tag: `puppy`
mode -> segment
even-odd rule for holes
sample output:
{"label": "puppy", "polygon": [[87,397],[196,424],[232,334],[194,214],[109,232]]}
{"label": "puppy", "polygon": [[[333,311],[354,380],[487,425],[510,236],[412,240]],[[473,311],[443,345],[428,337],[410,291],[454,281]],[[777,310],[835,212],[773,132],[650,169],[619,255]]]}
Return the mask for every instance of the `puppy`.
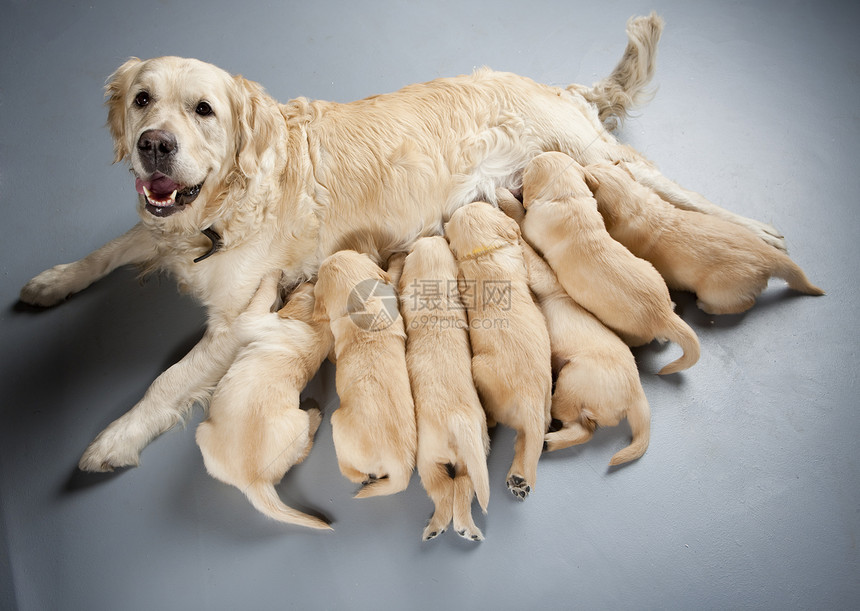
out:
{"label": "puppy", "polygon": [[274,487],[292,466],[301,462],[311,450],[315,433],[321,421],[319,408],[300,409],[300,393],[316,372],[330,349],[332,339],[328,326],[313,321],[313,284],[305,283],[296,288],[287,304],[278,314],[268,312],[277,295],[277,279],[266,278],[247,311],[235,323],[243,343],[247,343],[215,390],[210,403],[208,418],[198,426],[196,437],[207,471],[216,479],[239,488],[260,512],[279,521],[319,529],[330,529],[328,523],[284,505]]}
{"label": "puppy", "polygon": [[540,252],[555,272],[562,287],[580,305],[621,336],[629,345],[640,345],[656,339],[675,341],[683,348],[683,356],[662,368],[658,374],[674,373],[692,366],[699,359],[700,347],[695,333],[674,311],[666,284],[651,264],[636,257],[609,235],[584,178],[586,170],[570,157],[561,153],[545,153],[538,156],[527,165],[523,175],[523,195],[526,212],[521,231],[530,244]]}
{"label": "puppy", "polygon": [[545,320],[529,291],[517,224],[502,212],[486,203],[476,201],[457,210],[446,225],[447,237],[458,264],[461,295],[467,308],[471,344],[473,352],[472,367],[474,381],[488,416],[488,426],[499,422],[516,430],[515,456],[507,477],[507,486],[516,497],[524,499],[535,485],[537,464],[550,420],[551,392],[552,385],[550,343]]}
{"label": "puppy", "polygon": [[486,514],[489,497],[489,484],[486,460],[489,444],[485,415],[473,383],[467,318],[457,290],[457,265],[445,239],[438,236],[418,239],[403,263],[399,294],[401,313],[405,322],[407,337],[406,358],[415,405],[418,430],[417,468],[423,485],[435,506],[435,511],[423,533],[423,540],[429,540],[445,531],[452,518],[456,532],[464,538],[477,541],[483,540],[483,535],[471,518],[471,505],[474,495]]}
{"label": "puppy", "polygon": [[700,309],[711,314],[731,314],[746,311],[754,305],[756,298],[766,287],[770,277],[775,276],[787,281],[790,288],[811,295],[823,295],[824,291],[810,283],[803,271],[782,251],[757,238],[751,231],[740,225],[716,216],[676,208],[663,200],[652,190],[636,182],[626,165],[605,163],[588,165],[585,179],[595,198],[609,234],[638,257],[650,261],[663,277],[670,288],[696,292]]}
{"label": "puppy", "polygon": [[[626,416],[632,432],[632,443],[614,455],[608,464],[615,466],[641,457],[648,447],[650,436],[650,408],[640,381],[635,361],[629,348],[617,336],[586,310],[574,302],[561,286],[548,264],[527,244],[523,242],[522,246],[531,289],[536,296],[547,322],[552,353],[553,369],[557,377],[552,399],[551,413],[553,418],[562,422],[562,429],[545,434],[545,450],[552,451],[589,441],[598,426],[615,426]],[[509,193],[501,190],[496,194],[500,209],[520,223],[525,214],[522,204]]]}
{"label": "puppy", "polygon": [[332,432],[339,467],[345,478],[364,485],[356,494],[357,498],[393,494],[406,488],[415,465],[417,434],[414,408],[405,356],[406,333],[398,310],[396,294],[387,274],[366,255],[345,249],[332,255],[321,264],[315,289],[316,317],[330,321],[336,360],[336,385],[341,404],[331,417]]}

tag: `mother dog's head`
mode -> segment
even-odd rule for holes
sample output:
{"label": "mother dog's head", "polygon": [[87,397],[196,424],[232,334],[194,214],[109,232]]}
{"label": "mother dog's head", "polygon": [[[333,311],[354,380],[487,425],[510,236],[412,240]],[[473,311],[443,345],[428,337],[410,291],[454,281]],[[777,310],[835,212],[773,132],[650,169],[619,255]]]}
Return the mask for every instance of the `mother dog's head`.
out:
{"label": "mother dog's head", "polygon": [[162,226],[168,231],[183,228],[196,230],[211,224],[228,195],[229,186],[253,177],[260,171],[264,156],[276,135],[280,115],[275,104],[257,84],[198,60],[174,57],[162,57],[148,60],[130,59],[109,78],[106,88],[109,127],[114,140],[115,162],[126,160],[131,164],[140,203],[140,215],[146,223]]}

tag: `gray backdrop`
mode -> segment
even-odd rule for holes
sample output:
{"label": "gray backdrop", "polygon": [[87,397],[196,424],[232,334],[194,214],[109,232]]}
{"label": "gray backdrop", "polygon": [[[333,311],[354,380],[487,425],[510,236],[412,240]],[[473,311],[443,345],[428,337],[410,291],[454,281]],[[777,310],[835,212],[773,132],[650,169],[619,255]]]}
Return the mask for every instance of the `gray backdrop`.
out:
{"label": "gray backdrop", "polygon": [[[857,455],[858,164],[858,8],[818,2],[692,3],[673,0],[598,2],[225,2],[32,2],[3,0],[0,30],[0,242],[1,432],[0,607],[28,609],[388,609],[649,608],[853,608],[860,594],[857,542],[860,502]],[[591,83],[610,71],[624,50],[626,19],[656,8],[668,22],[660,47],[656,97],[622,128],[620,136],[654,160],[666,174],[724,207],[774,224],[786,234],[792,256],[829,295],[819,298],[792,296],[776,281],[747,315],[714,317],[699,312],[689,295],[677,295],[678,310],[700,335],[703,358],[692,370],[664,379],[654,375],[678,347],[640,349],[636,354],[653,414],[652,445],[641,461],[611,473],[607,461],[627,441],[627,425],[601,431],[590,444],[543,458],[535,494],[520,504],[505,491],[504,476],[512,456],[512,431],[501,429],[492,436],[490,513],[477,518],[488,540],[476,546],[449,532],[428,544],[419,539],[432,507],[416,476],[408,490],[393,497],[354,501],[354,486],[338,474],[327,416],[308,460],[289,474],[279,491],[291,505],[321,511],[335,522],[330,535],[272,523],[254,511],[239,491],[208,477],[192,435],[203,414],[198,408],[187,426],[167,432],[143,452],[141,467],[105,477],[76,473],[77,457],[98,432],[137,401],[154,377],[188,350],[203,332],[204,312],[164,277],[139,286],[134,271],[122,270],[55,309],[38,312],[16,306],[17,292],[30,277],[53,264],[77,259],[130,227],[136,220],[133,181],[124,167],[114,165],[102,101],[103,80],[128,56],[193,55],[260,82],[280,101],[299,96],[347,101],[487,65],[552,84]],[[337,406],[332,366],[326,365],[307,390],[330,414]]]}

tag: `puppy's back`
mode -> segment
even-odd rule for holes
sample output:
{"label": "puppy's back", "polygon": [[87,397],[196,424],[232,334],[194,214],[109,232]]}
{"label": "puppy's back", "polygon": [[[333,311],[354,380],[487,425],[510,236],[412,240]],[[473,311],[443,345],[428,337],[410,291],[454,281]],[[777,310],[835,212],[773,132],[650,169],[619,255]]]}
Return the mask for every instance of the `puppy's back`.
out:
{"label": "puppy's back", "polygon": [[[486,511],[489,498],[489,485],[486,461],[488,438],[484,412],[474,387],[471,372],[471,351],[469,342],[467,318],[457,288],[457,265],[444,237],[419,239],[405,262],[400,282],[400,304],[407,332],[407,362],[419,426],[431,425],[453,448],[458,462],[462,462],[469,473],[480,505]],[[419,437],[419,453],[422,443]]]}

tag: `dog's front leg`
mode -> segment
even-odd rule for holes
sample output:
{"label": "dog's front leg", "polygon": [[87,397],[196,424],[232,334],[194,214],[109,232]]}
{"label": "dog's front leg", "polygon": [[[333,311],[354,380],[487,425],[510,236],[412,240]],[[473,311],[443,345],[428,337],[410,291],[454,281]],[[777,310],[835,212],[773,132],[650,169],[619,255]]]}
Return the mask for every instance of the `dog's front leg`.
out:
{"label": "dog's front leg", "polygon": [[155,244],[149,231],[138,222],[132,229],[81,259],[72,263],[61,264],[42,272],[27,283],[20,292],[20,300],[25,303],[45,307],[56,305],[71,295],[82,290],[121,266],[145,262],[155,255]]}
{"label": "dog's front leg", "polygon": [[751,231],[767,243],[781,250],[786,251],[785,239],[778,230],[768,224],[736,214],[714,204],[698,193],[685,189],[664,176],[651,165],[640,161],[629,161],[624,163],[638,182],[652,189],[664,200],[679,208],[714,215],[745,227]]}
{"label": "dog's front leg", "polygon": [[111,471],[115,468],[139,465],[139,454],[149,442],[182,420],[189,412],[195,401],[206,398],[212,389],[226,372],[238,349],[238,341],[227,325],[210,325],[204,336],[187,355],[160,375],[149,388],[142,400],[98,435],[85,451],[79,462],[79,469],[86,471]]}

